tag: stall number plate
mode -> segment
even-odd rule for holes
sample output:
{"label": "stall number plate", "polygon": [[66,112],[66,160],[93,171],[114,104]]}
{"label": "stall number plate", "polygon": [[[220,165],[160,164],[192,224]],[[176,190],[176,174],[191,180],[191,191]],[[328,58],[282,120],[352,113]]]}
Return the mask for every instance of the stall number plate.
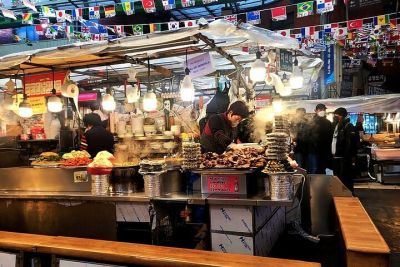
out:
{"label": "stall number plate", "polygon": [[77,171],[75,172],[74,173],[74,183],[77,183],[88,182],[88,178],[87,171]]}
{"label": "stall number plate", "polygon": [[238,176],[218,175],[208,175],[207,177],[206,175],[207,183],[207,191],[210,192],[219,193],[217,192],[224,193],[235,193],[239,192],[239,178]]}

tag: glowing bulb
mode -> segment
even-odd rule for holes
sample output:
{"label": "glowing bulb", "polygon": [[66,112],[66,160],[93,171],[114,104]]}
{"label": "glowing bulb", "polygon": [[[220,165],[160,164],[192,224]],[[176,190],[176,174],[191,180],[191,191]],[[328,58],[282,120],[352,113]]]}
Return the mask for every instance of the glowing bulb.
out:
{"label": "glowing bulb", "polygon": [[102,106],[105,111],[111,111],[115,110],[116,106],[116,103],[113,96],[111,94],[107,94],[103,96],[102,105]]}
{"label": "glowing bulb", "polygon": [[55,113],[57,113],[61,111],[63,106],[61,99],[55,95],[51,95],[53,96],[49,97],[47,104],[48,111]]}
{"label": "glowing bulb", "polygon": [[134,103],[138,102],[138,101],[140,97],[140,92],[138,87],[136,83],[134,86],[128,85],[127,89],[126,90],[126,98],[128,103]]}
{"label": "glowing bulb", "polygon": [[27,118],[31,117],[33,115],[33,111],[31,106],[27,100],[28,99],[24,99],[20,104],[19,106],[18,113],[20,117]]}
{"label": "glowing bulb", "polygon": [[302,71],[300,69],[298,66],[294,66],[292,75],[291,76],[289,81],[290,85],[293,89],[299,89],[303,87],[304,80]]}
{"label": "glowing bulb", "polygon": [[282,96],[288,96],[292,94],[292,89],[290,85],[288,84],[286,85],[285,85],[281,91],[278,93]]}
{"label": "glowing bulb", "polygon": [[148,111],[147,112],[156,110],[157,106],[157,98],[155,93],[151,91],[150,91],[146,93],[143,98],[143,107],[144,111]]}
{"label": "glowing bulb", "polygon": [[192,82],[191,77],[188,75],[186,75],[182,81],[180,87],[180,94],[182,101],[186,101],[190,102],[194,100],[195,95],[195,91],[194,86]]}
{"label": "glowing bulb", "polygon": [[250,75],[250,79],[254,82],[261,82],[265,80],[266,76],[266,70],[265,63],[259,58],[258,58],[251,64]]}
{"label": "glowing bulb", "polygon": [[283,104],[281,100],[274,100],[272,104],[273,106],[274,112],[277,113],[281,113],[284,109]]}

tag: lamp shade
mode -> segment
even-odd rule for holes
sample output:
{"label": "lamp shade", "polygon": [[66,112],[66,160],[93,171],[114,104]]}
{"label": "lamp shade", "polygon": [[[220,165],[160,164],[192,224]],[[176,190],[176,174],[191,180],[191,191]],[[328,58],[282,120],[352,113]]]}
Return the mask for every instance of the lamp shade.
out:
{"label": "lamp shade", "polygon": [[194,100],[195,92],[194,86],[192,82],[191,77],[188,75],[186,75],[182,81],[180,87],[180,94],[182,101],[192,101]]}
{"label": "lamp shade", "polygon": [[48,98],[47,107],[49,112],[57,113],[61,111],[63,106],[61,99],[57,96],[56,95],[52,95],[52,96]]}
{"label": "lamp shade", "polygon": [[153,111],[157,109],[157,98],[155,93],[151,91],[149,91],[144,95],[143,100],[143,110],[149,112],[149,111]]}
{"label": "lamp shade", "polygon": [[126,89],[126,95],[127,103],[134,103],[138,102],[138,101],[140,97],[140,92],[138,86],[135,84],[134,86],[128,85]]}
{"label": "lamp shade", "polygon": [[111,111],[115,110],[116,106],[116,103],[113,96],[111,94],[107,94],[103,96],[102,102],[102,106],[105,111]]}
{"label": "lamp shade", "polygon": [[261,82],[265,80],[266,76],[266,69],[265,64],[261,59],[257,58],[251,65],[250,74],[250,79],[254,82]]}
{"label": "lamp shade", "polygon": [[32,108],[27,99],[24,99],[20,104],[19,106],[18,113],[20,117],[27,118],[31,117],[33,114],[33,112]]}
{"label": "lamp shade", "polygon": [[300,69],[298,66],[294,66],[293,68],[293,72],[289,80],[291,88],[295,89],[299,89],[303,87],[304,80],[302,71]]}

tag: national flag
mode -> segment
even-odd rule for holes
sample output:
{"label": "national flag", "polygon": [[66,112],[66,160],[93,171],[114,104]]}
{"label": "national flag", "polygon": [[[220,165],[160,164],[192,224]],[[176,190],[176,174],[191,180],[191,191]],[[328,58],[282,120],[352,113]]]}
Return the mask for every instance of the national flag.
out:
{"label": "national flag", "polygon": [[230,22],[235,24],[236,22],[237,24],[237,15],[235,14],[231,14],[233,15],[228,15],[224,16],[224,19]]}
{"label": "national flag", "polygon": [[41,6],[41,12],[44,18],[45,17],[55,17],[55,13],[54,13],[53,9],[47,6]]}
{"label": "national flag", "polygon": [[124,26],[122,25],[116,25],[115,27],[114,25],[114,30],[117,35],[121,35],[125,32],[124,30]]}
{"label": "national flag", "polygon": [[188,21],[184,21],[186,29],[187,28],[193,27],[197,26],[197,24],[196,20],[186,20]]}
{"label": "national flag", "polygon": [[23,0],[23,4],[24,6],[29,8],[35,11],[36,13],[37,11],[37,10],[34,4],[32,3],[28,0]]}
{"label": "national flag", "polygon": [[57,25],[51,25],[49,29],[50,31],[54,36],[55,33],[56,35],[59,29],[59,26]]}
{"label": "national flag", "polygon": [[252,25],[259,24],[261,23],[261,20],[260,11],[252,11],[250,12],[246,12],[246,19],[247,23],[254,24]]}
{"label": "national flag", "polygon": [[157,23],[153,23],[155,24],[150,24],[149,27],[149,31],[150,33],[157,32],[161,32],[161,24]]}
{"label": "national flag", "polygon": [[390,26],[392,29],[396,29],[397,27],[397,20],[395,17],[394,19],[390,19]]}
{"label": "national flag", "polygon": [[25,24],[33,24],[33,18],[32,13],[23,13],[22,16],[22,23]]}
{"label": "national flag", "polygon": [[135,25],[132,26],[133,34],[136,35],[142,35],[143,33],[143,25],[139,24]]}
{"label": "national flag", "polygon": [[146,13],[151,13],[156,12],[156,9],[154,0],[141,0],[143,8],[144,9]]}
{"label": "national flag", "polygon": [[334,10],[333,1],[334,0],[316,0],[317,2],[317,14],[320,14],[333,11]]}
{"label": "national flag", "polygon": [[1,11],[3,16],[9,18],[16,20],[17,18],[15,16],[13,11],[3,8],[0,8]]}
{"label": "national flag", "polygon": [[298,3],[297,6],[297,18],[305,17],[311,15],[313,15],[313,1],[306,1],[308,2]]}
{"label": "national flag", "polygon": [[335,33],[337,30],[339,26],[339,24],[337,23],[333,23],[329,24],[325,24],[324,27],[324,32],[327,33]]}
{"label": "national flag", "polygon": [[195,0],[181,0],[181,3],[182,7],[190,7],[195,6]]}
{"label": "national flag", "polygon": [[282,6],[284,7],[280,7],[272,8],[271,11],[272,16],[272,20],[276,21],[285,20],[287,19],[286,6]]}
{"label": "national flag", "polygon": [[104,25],[99,24],[97,30],[99,31],[97,32],[103,35],[108,35],[108,33],[107,26],[102,26]]}
{"label": "national flag", "polygon": [[92,40],[95,41],[100,41],[100,34],[92,34]]}
{"label": "national flag", "polygon": [[65,31],[68,35],[74,33],[74,27],[70,25],[71,26],[65,26]]}
{"label": "national flag", "polygon": [[77,9],[73,9],[72,12],[72,17],[74,21],[78,21],[82,19],[83,17],[83,9],[81,8],[75,8]]}
{"label": "national flag", "polygon": [[347,33],[347,27],[341,27],[335,32],[334,37],[335,39],[340,40],[346,39]]}
{"label": "national flag", "polygon": [[86,33],[90,33],[90,28],[88,26],[84,25],[82,26],[81,27],[81,33],[88,34]]}
{"label": "national flag", "polygon": [[135,13],[134,6],[134,2],[124,2],[122,3],[121,3],[123,11],[124,11],[126,15],[131,15]]}
{"label": "national flag", "polygon": [[291,34],[290,37],[297,39],[300,43],[302,41],[302,37],[301,33],[297,33],[299,34]]}
{"label": "national flag", "polygon": [[290,31],[288,28],[287,30],[283,30],[277,31],[277,33],[285,37],[290,37]]}
{"label": "national flag", "polygon": [[363,27],[363,21],[362,19],[359,19],[355,20],[351,20],[347,22],[347,26],[348,30],[352,30],[359,29]]}
{"label": "national flag", "polygon": [[390,18],[389,20],[389,15],[381,15],[373,18],[374,22],[374,25],[384,25],[389,24]]}
{"label": "national flag", "polygon": [[89,13],[89,19],[100,19],[100,7],[98,6],[88,7]]}
{"label": "national flag", "polygon": [[325,32],[323,31],[315,31],[312,37],[311,35],[311,38],[315,41],[319,40],[323,40],[324,38],[324,36]]}
{"label": "national flag", "polygon": [[44,30],[41,24],[37,24],[39,25],[35,25],[35,30],[38,35],[44,35]]}
{"label": "national flag", "polygon": [[169,22],[168,25],[168,29],[171,30],[175,30],[179,29],[179,22],[175,21],[171,22]]}
{"label": "national flag", "polygon": [[313,26],[309,27],[307,27],[301,28],[301,33],[302,37],[309,37],[313,36],[315,31],[315,27]]}
{"label": "national flag", "polygon": [[163,3],[164,10],[168,10],[175,9],[176,7],[175,0],[162,0],[162,5]]}
{"label": "national flag", "polygon": [[115,6],[113,5],[108,5],[110,6],[106,6],[102,7],[104,8],[105,17],[108,18],[114,17],[116,14]]}
{"label": "national flag", "polygon": [[57,22],[65,22],[66,19],[65,18],[66,11],[64,10],[57,10],[56,13]]}

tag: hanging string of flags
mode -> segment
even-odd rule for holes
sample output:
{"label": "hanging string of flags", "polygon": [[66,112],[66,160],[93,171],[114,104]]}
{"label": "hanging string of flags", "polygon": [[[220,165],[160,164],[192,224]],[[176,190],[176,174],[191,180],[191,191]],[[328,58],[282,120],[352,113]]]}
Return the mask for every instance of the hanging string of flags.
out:
{"label": "hanging string of flags", "polygon": [[[162,10],[172,10],[178,8],[196,7],[196,0],[161,0],[161,5],[155,0],[142,0],[138,2],[124,2],[113,5],[95,6],[85,8],[81,8],[62,10],[55,10],[47,6],[40,6],[40,13],[33,4],[28,0],[23,0],[23,5],[36,13],[41,17],[56,18],[57,22],[72,21],[78,21],[82,18],[87,19],[111,18],[120,14],[131,15],[142,9],[147,13],[153,13],[157,11],[157,6],[162,6]],[[239,16],[243,16],[248,23],[257,24],[261,24],[261,12],[271,12],[271,19],[275,21],[287,20],[287,7],[295,7],[297,12],[297,18],[309,16],[314,14],[314,1],[317,14],[322,14],[328,12],[332,12],[334,8],[333,0],[313,0],[296,4],[292,4],[278,7],[261,9],[256,11],[252,11],[239,13],[233,15],[214,17],[215,19],[224,18],[231,19],[233,23]],[[0,14],[7,18],[16,19],[21,16],[23,22],[27,22],[24,18],[24,13],[20,15],[15,15],[13,11],[2,8]],[[202,0],[202,5],[217,3],[219,0]]]}

